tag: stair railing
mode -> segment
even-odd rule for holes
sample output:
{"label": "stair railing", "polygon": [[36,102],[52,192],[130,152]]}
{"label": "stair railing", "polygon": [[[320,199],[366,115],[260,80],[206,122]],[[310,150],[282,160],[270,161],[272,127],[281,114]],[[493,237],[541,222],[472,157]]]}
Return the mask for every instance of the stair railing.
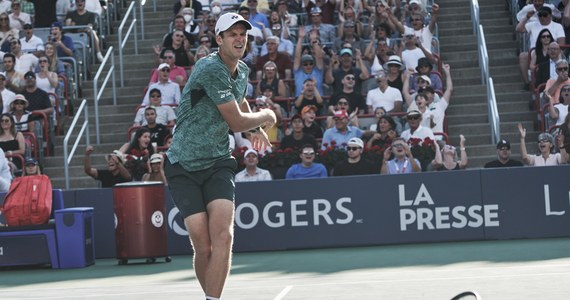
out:
{"label": "stair railing", "polygon": [[500,118],[498,112],[493,80],[490,76],[489,63],[489,59],[484,32],[483,25],[480,25],[480,18],[478,0],[471,0],[471,13],[473,30],[477,37],[479,65],[481,69],[481,78],[482,84],[486,86],[488,109],[488,113],[491,126],[491,135],[492,143],[495,144],[500,140]]}
{"label": "stair railing", "polygon": [[[99,144],[100,142],[99,119],[99,101],[101,98],[109,80],[111,77],[113,101],[113,105],[117,105],[116,87],[115,70],[114,49],[112,45],[107,51],[105,56],[98,69],[93,79],[93,88],[95,117],[95,121],[96,143]],[[109,69],[108,70],[101,84],[99,86],[99,79],[105,69]]]}
{"label": "stair railing", "polygon": [[[64,152],[64,166],[65,182],[65,186],[67,190],[70,188],[69,171],[69,165],[74,155],[79,143],[84,134],[85,138],[86,145],[90,145],[89,134],[89,116],[88,111],[87,100],[83,99],[65,137],[63,142],[64,144],[63,150]],[[71,151],[68,150],[68,145],[69,141],[78,121],[83,113],[84,119],[82,125],[76,138],[73,144]]]}
{"label": "stair railing", "polygon": [[[138,44],[137,29],[136,24],[137,22],[135,5],[135,1],[132,1],[124,15],[123,19],[118,29],[119,58],[120,77],[121,87],[124,87],[124,76],[123,53],[123,49],[132,31],[134,30],[133,39],[134,37],[134,42],[135,54],[138,55]],[[123,38],[123,32],[124,28],[127,24],[127,20],[132,16],[128,29]]]}

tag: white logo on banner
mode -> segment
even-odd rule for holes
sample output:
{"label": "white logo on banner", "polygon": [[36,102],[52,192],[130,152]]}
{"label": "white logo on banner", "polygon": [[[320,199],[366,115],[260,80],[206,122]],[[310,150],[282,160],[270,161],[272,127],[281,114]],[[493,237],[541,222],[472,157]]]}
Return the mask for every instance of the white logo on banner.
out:
{"label": "white logo on banner", "polygon": [[[565,211],[551,211],[550,189],[548,184],[545,184],[544,187],[544,195],[545,209],[545,213],[548,217],[550,215],[561,216],[565,214]],[[570,191],[569,193],[569,204],[570,202]]]}
{"label": "white logo on banner", "polygon": [[[344,197],[337,200],[334,204],[334,209],[335,215],[340,214],[336,219],[331,218],[331,211],[333,211],[333,205],[328,199],[298,200],[293,200],[286,203],[291,204],[289,209],[283,207],[285,202],[279,201],[272,201],[259,208],[252,203],[241,203],[236,207],[235,218],[235,222],[237,226],[243,229],[249,229],[253,228],[259,224],[260,220],[267,226],[273,228],[279,228],[288,225],[295,227],[303,227],[311,225],[318,226],[322,221],[329,225],[337,224],[341,225],[351,223],[354,217],[353,212],[346,206],[352,202],[350,197]],[[242,220],[242,213],[248,211],[252,218],[247,221]],[[308,215],[307,206],[312,207],[312,215]]]}
{"label": "white logo on banner", "polygon": [[188,236],[188,232],[176,222],[175,218],[179,211],[177,207],[173,207],[170,211],[168,215],[168,223],[170,228],[177,234],[181,236]]}
{"label": "white logo on banner", "polygon": [[499,226],[498,212],[499,208],[498,204],[446,207],[433,207],[435,203],[424,184],[422,184],[417,192],[415,199],[406,199],[406,189],[404,184],[398,185],[399,191],[400,219],[400,230],[404,231],[408,230],[410,226],[414,226],[418,230],[425,230],[459,228],[472,227],[470,228],[487,227],[495,227]]}
{"label": "white logo on banner", "polygon": [[162,227],[164,221],[164,217],[162,212],[160,211],[156,211],[152,214],[151,219],[151,221],[154,226],[158,228]]}

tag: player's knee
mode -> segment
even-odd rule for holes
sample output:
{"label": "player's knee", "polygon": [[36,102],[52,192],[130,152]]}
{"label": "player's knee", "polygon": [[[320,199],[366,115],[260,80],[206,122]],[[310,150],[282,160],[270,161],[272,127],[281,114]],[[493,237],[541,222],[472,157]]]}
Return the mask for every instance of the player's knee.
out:
{"label": "player's knee", "polygon": [[212,242],[212,246],[214,247],[218,246],[223,247],[228,247],[232,245],[233,241],[233,232],[229,231],[222,231],[217,233],[217,235],[213,237]]}

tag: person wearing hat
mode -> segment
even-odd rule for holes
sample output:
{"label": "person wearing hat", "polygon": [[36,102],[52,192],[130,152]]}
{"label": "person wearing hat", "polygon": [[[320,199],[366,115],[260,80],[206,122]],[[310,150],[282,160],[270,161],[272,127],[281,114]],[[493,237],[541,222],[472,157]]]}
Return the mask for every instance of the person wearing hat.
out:
{"label": "person wearing hat", "polygon": [[10,105],[15,98],[16,94],[7,88],[6,89],[7,78],[6,74],[4,72],[0,72],[0,94],[2,98],[3,110],[2,112],[9,112],[10,110]]}
{"label": "person wearing hat", "polygon": [[401,137],[407,142],[411,138],[417,138],[423,141],[427,138],[432,139],[430,140],[435,141],[435,137],[432,130],[428,127],[421,125],[422,121],[422,113],[417,110],[411,110],[406,114],[406,118],[409,128],[401,133]]}
{"label": "person wearing hat", "polygon": [[25,87],[21,93],[29,102],[28,110],[32,112],[38,111],[44,113],[49,116],[53,113],[53,106],[50,99],[49,95],[43,90],[37,87],[36,79],[36,75],[33,71],[29,71],[24,74],[25,83]]}
{"label": "person wearing hat", "polygon": [[155,69],[152,72],[149,84],[150,85],[159,81],[160,73],[160,66],[165,66],[162,64],[168,64],[170,69],[169,76],[169,80],[176,83],[180,86],[180,90],[184,87],[188,79],[188,75],[185,69],[175,64],[175,53],[171,50],[165,50],[162,54],[161,60],[162,60],[161,64]]}
{"label": "person wearing hat", "polygon": [[[545,28],[549,29],[555,41],[561,44],[565,44],[565,40],[566,38],[563,26],[559,23],[552,21],[552,9],[546,6],[541,6],[536,12],[533,10],[527,12],[526,16],[522,18],[516,27],[516,31],[522,33],[529,33],[529,50],[534,48],[540,32]],[[528,76],[529,62],[529,52],[521,52],[519,56],[519,63],[521,75],[525,84],[524,88],[528,91],[529,80]],[[538,22],[529,22],[529,19],[536,13],[538,16]]]}
{"label": "person wearing hat", "polygon": [[236,174],[235,179],[236,182],[241,182],[264,181],[269,181],[273,179],[269,171],[258,167],[259,159],[257,151],[253,149],[249,149],[245,152],[243,161],[245,165],[245,169]]}
{"label": "person wearing hat", "polygon": [[311,23],[315,21],[313,15],[314,14],[319,14],[321,19],[321,24],[324,23],[324,24],[333,25],[335,24],[335,14],[336,4],[337,0],[315,0],[313,1],[304,1],[305,5],[302,6],[305,8],[305,12],[310,16]]}
{"label": "person wearing hat", "polygon": [[302,26],[300,27],[298,33],[298,39],[295,51],[295,55],[293,67],[295,86],[295,97],[298,97],[302,93],[304,85],[307,79],[313,79],[315,82],[320,95],[323,95],[322,84],[323,86],[324,72],[323,52],[318,39],[313,39],[310,44],[311,50],[314,55],[308,54],[302,54],[303,42],[306,33]]}
{"label": "person wearing hat", "polygon": [[[559,134],[555,142],[555,138],[549,133],[544,132],[538,135],[538,141],[539,155],[529,155],[526,148],[526,130],[520,122],[518,125],[520,136],[520,148],[522,160],[526,165],[533,166],[552,166],[566,164],[568,161],[568,154],[565,147],[564,136],[563,134]],[[556,145],[561,152],[555,153]]]}
{"label": "person wearing hat", "polygon": [[270,36],[272,37],[267,38],[266,46],[267,50],[267,54],[258,57],[255,64],[256,76],[257,80],[263,80],[263,72],[265,65],[270,61],[274,62],[277,68],[278,74],[280,79],[292,79],[292,69],[293,64],[290,56],[286,53],[281,52],[278,50],[280,39],[277,37]]}
{"label": "person wearing hat", "polygon": [[[393,139],[391,146],[386,148],[384,152],[382,166],[380,172],[382,174],[401,174],[416,173],[421,172],[422,168],[420,163],[418,159],[414,158],[410,148],[405,139],[401,137],[397,137]],[[393,155],[394,158],[390,160]]]}
{"label": "person wearing hat", "polygon": [[560,19],[562,17],[562,13],[557,9],[555,5],[547,3],[543,0],[532,0],[518,11],[516,17],[519,22],[524,18],[529,15],[528,23],[533,22],[538,22],[539,20],[538,14],[536,12],[540,10],[542,7],[546,7],[550,8],[552,12],[552,16],[556,19]]}
{"label": "person wearing hat", "polygon": [[152,181],[161,182],[165,185],[168,186],[167,180],[164,174],[163,163],[163,154],[155,153],[150,158],[148,162],[149,164],[149,172],[144,174],[141,181]]}
{"label": "person wearing hat", "polygon": [[45,48],[43,40],[34,34],[33,28],[32,24],[28,23],[23,26],[24,36],[20,38],[20,42],[22,51],[36,55],[38,55],[43,52]]}
{"label": "person wearing hat", "polygon": [[[139,108],[134,119],[133,126],[145,126],[149,124],[153,124],[167,126],[174,126],[176,122],[176,115],[174,110],[172,106],[162,104],[162,94],[161,90],[157,88],[152,88],[149,92],[150,103],[149,106],[143,106]],[[149,116],[149,112],[146,111],[147,108],[154,108],[154,113]]]}
{"label": "person wearing hat", "polygon": [[31,157],[26,159],[24,163],[24,167],[22,171],[22,176],[42,175],[41,170],[41,169],[38,161],[34,158]]}
{"label": "person wearing hat", "polygon": [[383,68],[386,73],[387,81],[389,86],[397,89],[402,93],[403,85],[403,71],[406,69],[401,59],[398,55],[391,55],[388,61],[384,63]]}
{"label": "person wearing hat", "polygon": [[[340,94],[345,87],[343,80],[345,80],[349,74],[353,74],[352,90],[357,94],[361,95],[362,91],[362,82],[366,80],[370,77],[367,66],[364,63],[360,48],[356,47],[344,48],[340,50],[339,55],[335,55],[331,58],[329,66],[325,74],[325,81],[328,85],[332,85],[334,95],[335,94]],[[352,63],[356,61],[356,66]],[[360,107],[360,103],[359,105],[353,107]]]}
{"label": "person wearing hat", "polygon": [[356,137],[360,138],[363,134],[363,131],[359,128],[355,126],[350,126],[349,123],[350,123],[349,116],[346,110],[339,110],[334,112],[333,119],[336,125],[328,129],[324,132],[323,138],[321,144],[321,150],[325,150],[330,147],[335,148],[346,149],[347,142],[352,138]]}
{"label": "person wearing hat", "polygon": [[21,4],[20,0],[13,0],[11,6],[11,12],[9,16],[10,20],[10,27],[14,29],[21,30],[22,30],[25,24],[31,24],[31,16],[25,12],[21,12]]}
{"label": "person wearing hat", "polygon": [[373,162],[362,157],[364,150],[364,142],[360,138],[354,137],[349,140],[346,147],[347,151],[347,159],[343,161],[338,163],[334,168],[332,172],[332,176],[349,176],[356,175],[375,174],[379,174],[379,169],[377,165]]}
{"label": "person wearing hat", "polygon": [[511,159],[511,146],[509,141],[502,139],[496,144],[497,159],[486,163],[483,168],[493,168],[514,167],[520,167],[524,166],[523,163],[517,160]]}
{"label": "person wearing hat", "polygon": [[303,121],[303,132],[312,136],[317,139],[322,138],[323,136],[323,132],[321,126],[317,123],[315,119],[316,117],[316,113],[318,109],[315,105],[307,105],[302,109],[301,114]]}
{"label": "person wearing hat", "polygon": [[161,90],[161,96],[162,104],[171,105],[179,105],[181,96],[180,88],[179,84],[174,82],[169,79],[171,70],[169,63],[163,63],[158,66],[159,73],[158,78],[158,82],[150,84],[144,97],[141,105],[146,106],[150,105],[150,91],[155,88]]}
{"label": "person wearing hat", "polygon": [[274,110],[268,109],[252,112],[244,96],[247,92],[249,69],[241,59],[244,55],[247,44],[247,30],[252,28],[251,24],[237,13],[227,13],[220,16],[215,26],[216,41],[219,46],[219,50],[201,59],[197,62],[183,91],[182,99],[177,110],[177,127],[164,164],[165,173],[173,199],[183,218],[194,249],[194,270],[207,298],[220,298],[230,267],[233,232],[235,186],[234,182],[236,162],[231,155],[228,131],[239,132],[249,132],[253,147],[258,151],[263,151],[272,145],[262,127],[270,127],[277,122]]}
{"label": "person wearing hat", "polygon": [[[58,21],[51,23],[51,34],[49,38],[49,42],[52,42],[56,48],[58,57],[72,57],[75,49],[73,41],[70,37],[64,35],[63,30],[63,24]],[[37,23],[36,26],[37,28]]]}
{"label": "person wearing hat", "polygon": [[101,187],[105,188],[108,187],[113,187],[115,184],[132,181],[132,177],[128,170],[125,168],[124,163],[125,162],[123,153],[115,149],[112,153],[106,155],[105,158],[107,162],[107,169],[97,169],[92,167],[91,159],[91,155],[95,150],[93,146],[90,145],[86,147],[83,163],[84,161],[84,172],[92,178],[101,182]]}
{"label": "person wearing hat", "polygon": [[10,113],[14,119],[16,126],[16,130],[20,132],[35,132],[35,123],[31,119],[31,113],[25,109],[28,107],[28,102],[24,96],[18,93],[15,98],[10,104],[11,109]]}
{"label": "person wearing hat", "polygon": [[316,150],[317,142],[314,136],[310,134],[304,132],[304,123],[303,118],[300,114],[296,114],[290,119],[291,129],[287,130],[292,132],[291,133],[282,138],[279,148],[282,150],[291,149],[296,151],[301,149],[304,145],[309,144],[313,145]]}
{"label": "person wearing hat", "polygon": [[443,91],[443,86],[441,78],[437,72],[432,73],[433,65],[429,62],[427,58],[423,57],[418,60],[417,68],[415,68],[416,72],[410,76],[410,83],[409,92],[412,93],[416,92],[419,88],[418,85],[419,83],[418,78],[422,76],[428,76],[430,85],[435,91]]}
{"label": "person wearing hat", "polygon": [[[310,19],[310,24],[304,26],[300,26],[299,29],[304,29],[304,32],[308,34],[312,33],[318,36],[321,43],[333,43],[337,35],[336,27],[331,24],[323,21],[323,13],[321,9],[317,7],[314,7],[310,9],[309,17]],[[299,40],[304,43],[310,42],[310,40],[305,40],[305,36],[301,37],[299,35]],[[307,36],[308,39],[311,36]]]}
{"label": "person wearing hat", "polygon": [[314,178],[323,178],[328,177],[327,170],[323,164],[314,162],[317,154],[316,152],[316,148],[309,144],[303,146],[299,155],[301,159],[300,163],[293,164],[287,171],[285,179],[291,179]]}
{"label": "person wearing hat", "polygon": [[382,107],[388,112],[401,112],[403,108],[403,101],[401,92],[397,89],[388,85],[387,75],[384,71],[380,71],[375,78],[378,85],[377,89],[371,89],[367,94],[366,99],[366,103],[368,107],[368,113],[374,112],[378,107]]}

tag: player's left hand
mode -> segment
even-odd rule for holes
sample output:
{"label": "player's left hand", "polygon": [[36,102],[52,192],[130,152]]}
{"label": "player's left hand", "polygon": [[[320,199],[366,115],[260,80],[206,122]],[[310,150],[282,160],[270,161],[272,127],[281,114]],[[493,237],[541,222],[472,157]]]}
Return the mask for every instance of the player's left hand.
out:
{"label": "player's left hand", "polygon": [[259,152],[260,153],[265,153],[266,150],[272,146],[268,136],[264,129],[260,129],[258,132],[252,133],[251,134],[251,141],[253,149]]}

